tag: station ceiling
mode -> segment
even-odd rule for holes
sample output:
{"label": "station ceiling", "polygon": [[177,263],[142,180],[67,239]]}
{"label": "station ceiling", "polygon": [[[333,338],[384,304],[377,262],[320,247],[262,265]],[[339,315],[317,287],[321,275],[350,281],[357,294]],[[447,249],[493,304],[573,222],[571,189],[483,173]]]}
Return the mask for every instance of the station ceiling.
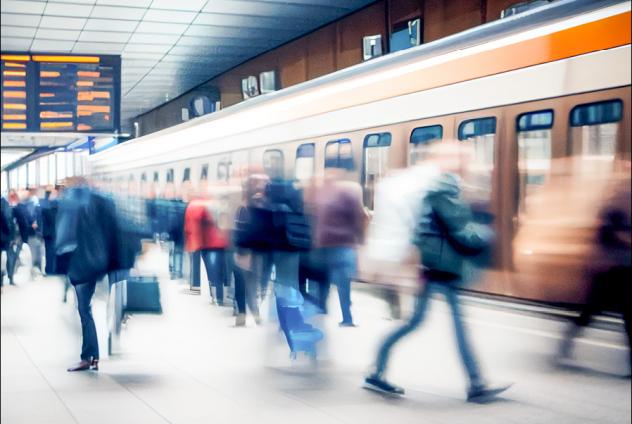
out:
{"label": "station ceiling", "polygon": [[374,2],[375,0],[98,0],[65,0],[43,1],[1,0],[1,46],[3,51],[21,51],[84,54],[113,54],[122,56],[122,83],[121,122],[154,108],[244,61]]}

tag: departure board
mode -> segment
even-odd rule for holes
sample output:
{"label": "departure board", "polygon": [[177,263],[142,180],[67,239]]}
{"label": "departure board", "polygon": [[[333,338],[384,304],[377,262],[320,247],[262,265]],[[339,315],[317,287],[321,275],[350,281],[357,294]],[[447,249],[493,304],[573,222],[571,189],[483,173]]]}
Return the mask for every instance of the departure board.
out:
{"label": "departure board", "polygon": [[1,119],[3,131],[113,133],[119,131],[120,97],[120,56],[92,56],[2,53],[2,112]]}

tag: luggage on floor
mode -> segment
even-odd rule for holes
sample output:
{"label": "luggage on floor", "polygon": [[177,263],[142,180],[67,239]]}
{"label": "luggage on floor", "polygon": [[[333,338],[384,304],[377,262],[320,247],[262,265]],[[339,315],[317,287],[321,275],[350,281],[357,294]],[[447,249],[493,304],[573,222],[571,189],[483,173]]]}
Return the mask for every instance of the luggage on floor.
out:
{"label": "luggage on floor", "polygon": [[158,278],[154,276],[130,276],[127,280],[126,284],[127,288],[126,305],[125,310],[129,312],[152,312],[161,313],[162,311]]}
{"label": "luggage on floor", "polygon": [[275,287],[277,312],[281,329],[285,336],[290,349],[292,358],[296,358],[298,352],[304,352],[309,356],[315,359],[317,354],[316,350],[316,346],[319,341],[323,339],[324,335],[322,331],[305,322],[304,311],[303,305],[304,301],[299,291],[293,288]]}

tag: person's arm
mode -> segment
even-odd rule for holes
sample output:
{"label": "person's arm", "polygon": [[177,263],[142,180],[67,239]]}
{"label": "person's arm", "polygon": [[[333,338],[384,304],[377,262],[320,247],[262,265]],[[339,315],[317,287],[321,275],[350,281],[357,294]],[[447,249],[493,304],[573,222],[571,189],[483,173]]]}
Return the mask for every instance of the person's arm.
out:
{"label": "person's arm", "polygon": [[474,254],[478,253],[487,247],[491,241],[492,233],[488,228],[473,222],[471,210],[466,204],[455,196],[437,195],[432,197],[432,205],[433,209],[441,223],[446,230],[450,239],[463,254]]}

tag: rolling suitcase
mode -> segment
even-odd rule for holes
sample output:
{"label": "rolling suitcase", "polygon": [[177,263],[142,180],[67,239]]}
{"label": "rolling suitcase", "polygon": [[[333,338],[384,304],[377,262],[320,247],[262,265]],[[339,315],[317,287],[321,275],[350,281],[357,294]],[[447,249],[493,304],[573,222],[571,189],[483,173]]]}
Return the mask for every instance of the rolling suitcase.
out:
{"label": "rolling suitcase", "polygon": [[158,278],[154,276],[130,276],[127,280],[127,296],[125,310],[129,312],[146,312],[161,313],[162,311]]}

